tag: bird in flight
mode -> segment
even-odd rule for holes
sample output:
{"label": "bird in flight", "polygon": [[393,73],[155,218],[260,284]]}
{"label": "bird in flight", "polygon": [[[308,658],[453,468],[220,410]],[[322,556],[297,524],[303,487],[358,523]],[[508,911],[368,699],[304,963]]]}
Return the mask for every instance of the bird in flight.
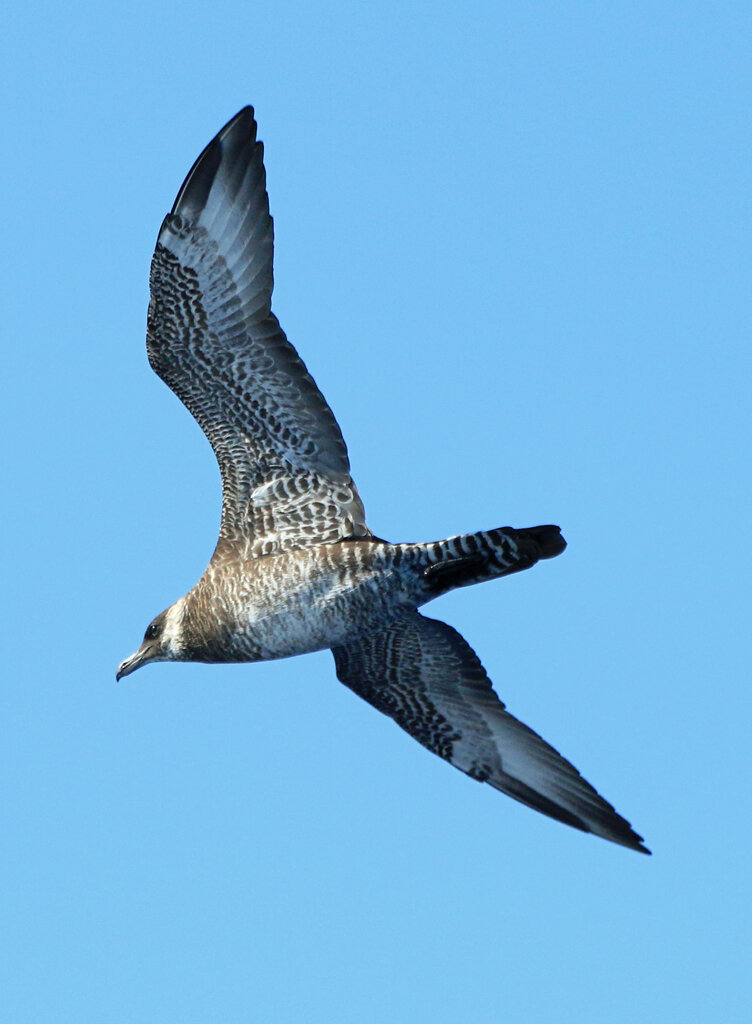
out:
{"label": "bird in flight", "polygon": [[252,108],[246,106],[220,131],[196,160],[160,230],[151,268],[146,350],[151,366],[197,420],[215,452],[223,479],[220,535],[212,559],[196,586],[150,622],[139,649],[118,667],[118,680],[152,661],[251,662],[332,649],[338,679],[432,751],[472,777],[561,822],[641,852],[649,852],[631,826],[552,746],[505,710],[475,652],[452,626],[420,614],[417,608],[451,590],[515,573],[561,553],[566,545],[557,526],[500,527],[428,543],[390,543],[372,534],[350,468],[346,445],[331,410],[271,310],[273,282],[273,226],[266,189],[263,153]]}

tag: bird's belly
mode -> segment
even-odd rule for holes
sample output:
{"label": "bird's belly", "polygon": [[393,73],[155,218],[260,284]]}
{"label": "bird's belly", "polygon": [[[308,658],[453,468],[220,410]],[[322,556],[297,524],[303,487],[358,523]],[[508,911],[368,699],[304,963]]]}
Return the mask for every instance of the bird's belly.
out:
{"label": "bird's belly", "polygon": [[313,572],[300,571],[277,580],[260,581],[252,600],[246,606],[246,613],[239,625],[241,630],[251,635],[260,660],[281,658],[338,646],[359,635],[377,630],[411,603],[399,578],[394,572],[384,571],[345,573],[340,565],[325,569],[319,562]]}

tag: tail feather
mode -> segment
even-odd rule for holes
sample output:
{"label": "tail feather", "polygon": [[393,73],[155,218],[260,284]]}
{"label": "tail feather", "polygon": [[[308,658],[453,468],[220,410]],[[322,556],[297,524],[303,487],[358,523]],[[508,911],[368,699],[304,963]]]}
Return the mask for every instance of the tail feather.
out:
{"label": "tail feather", "polygon": [[562,553],[567,545],[558,526],[550,525],[544,525],[513,531],[523,543],[538,546],[538,559],[546,559],[554,557]]}
{"label": "tail feather", "polygon": [[545,525],[519,529],[506,527],[459,536],[424,546],[428,563],[423,570],[425,582],[437,593],[525,570],[533,566],[537,561],[555,557],[564,551],[566,543],[558,526]]}

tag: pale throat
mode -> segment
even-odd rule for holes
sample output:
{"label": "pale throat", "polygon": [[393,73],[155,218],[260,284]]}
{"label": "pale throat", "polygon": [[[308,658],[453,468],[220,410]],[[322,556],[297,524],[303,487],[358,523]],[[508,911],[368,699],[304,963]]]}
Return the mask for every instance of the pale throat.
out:
{"label": "pale throat", "polygon": [[186,612],[186,598],[182,597],[166,611],[162,634],[163,642],[174,657],[179,657],[185,647],[183,632],[183,624]]}

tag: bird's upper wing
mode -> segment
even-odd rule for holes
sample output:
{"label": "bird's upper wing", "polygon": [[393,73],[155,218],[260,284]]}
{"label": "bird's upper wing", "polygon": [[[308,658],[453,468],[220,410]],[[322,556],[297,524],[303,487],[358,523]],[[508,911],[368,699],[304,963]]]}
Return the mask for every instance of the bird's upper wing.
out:
{"label": "bird's upper wing", "polygon": [[505,710],[477,656],[459,633],[444,623],[414,613],[404,616],[381,631],[333,650],[338,678],[368,702],[387,715],[423,745],[475,779],[486,782],[523,803],[555,819],[643,853],[649,852],[628,822],[583,779],[577,770],[543,739]]}
{"label": "bird's upper wing", "polygon": [[273,223],[268,210],[262,143],[258,142],[252,108],[245,107],[219,132],[193,165],[160,231],[152,265],[147,347],[150,365],[189,409],[209,439],[220,466],[224,490],[220,541],[249,540],[252,554],[259,555],[342,539],[370,536],[361,499],[352,480],[346,446],[331,410],[271,311],[273,280]]}

